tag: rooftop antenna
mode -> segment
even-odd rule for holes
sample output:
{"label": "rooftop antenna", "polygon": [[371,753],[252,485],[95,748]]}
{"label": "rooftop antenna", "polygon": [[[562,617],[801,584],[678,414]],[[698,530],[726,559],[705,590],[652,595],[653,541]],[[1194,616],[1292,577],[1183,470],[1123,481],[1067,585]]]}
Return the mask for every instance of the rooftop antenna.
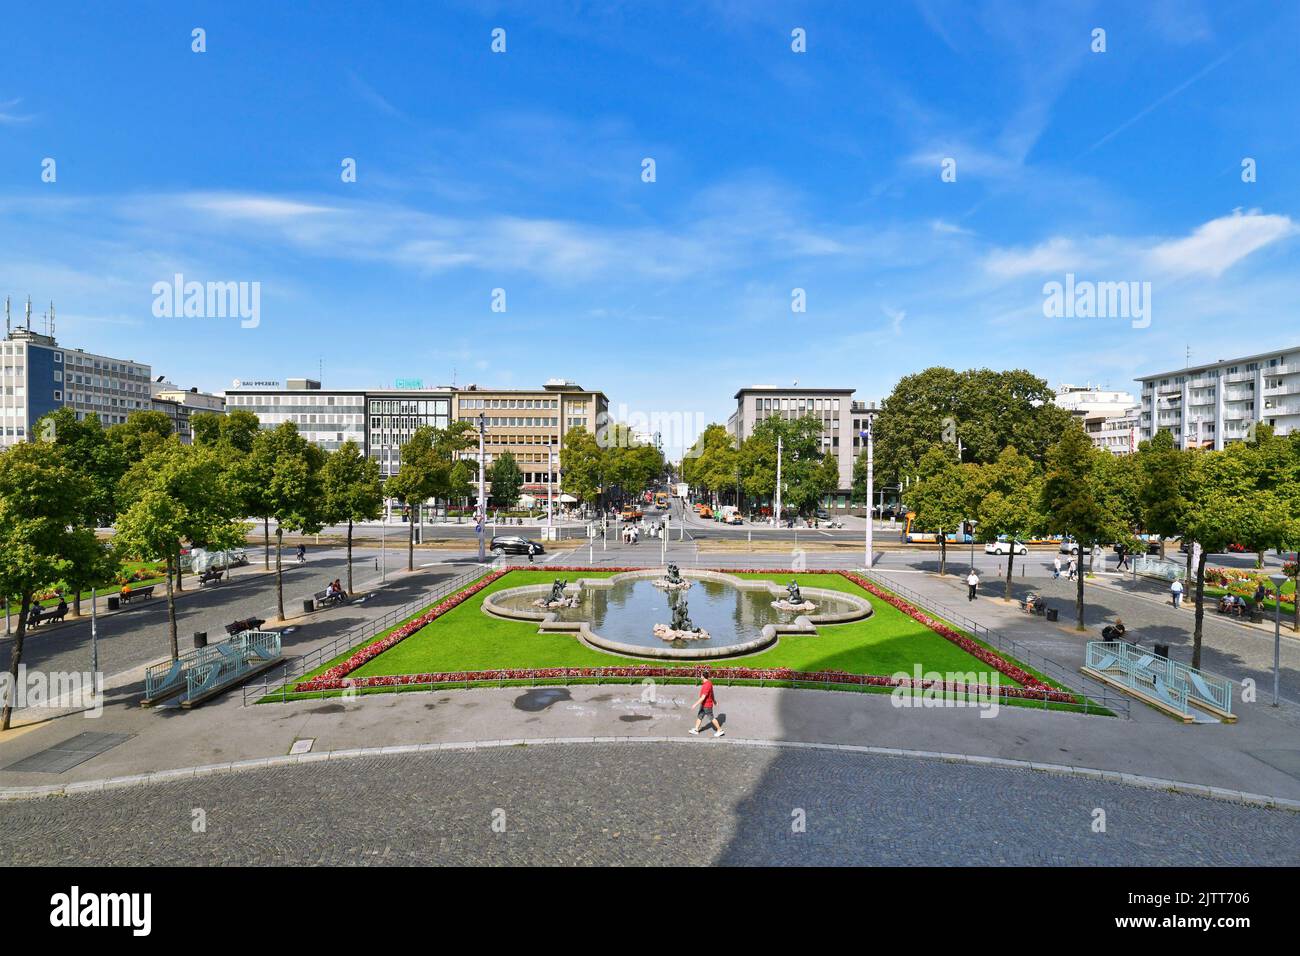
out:
{"label": "rooftop antenna", "polygon": [[1186,346],[1185,355],[1186,367],[1190,369],[1190,359],[1191,355],[1190,344],[1189,342]]}
{"label": "rooftop antenna", "polygon": [[7,337],[11,332],[11,300],[9,295],[6,295],[5,304],[6,331]]}
{"label": "rooftop antenna", "polygon": [[453,391],[456,387],[456,377],[457,371],[455,367],[453,367],[452,374],[452,385]]}
{"label": "rooftop antenna", "polygon": [[51,301],[49,309],[47,325],[47,334],[53,339],[55,332],[55,307],[53,301]]}
{"label": "rooftop antenna", "polygon": [[30,332],[31,328],[31,317],[32,307],[30,294],[27,298],[25,313],[25,322],[27,330]]}

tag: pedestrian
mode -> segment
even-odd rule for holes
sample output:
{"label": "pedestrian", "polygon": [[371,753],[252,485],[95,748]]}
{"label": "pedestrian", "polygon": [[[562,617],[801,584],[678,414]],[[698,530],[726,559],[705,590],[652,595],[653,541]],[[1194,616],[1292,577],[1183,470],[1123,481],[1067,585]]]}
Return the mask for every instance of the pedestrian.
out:
{"label": "pedestrian", "polygon": [[1059,554],[1054,558],[1053,565],[1053,577],[1059,579],[1062,568],[1062,563]]}
{"label": "pedestrian", "polygon": [[530,542],[527,547],[527,552],[528,560],[530,564],[534,563],[535,545]]}
{"label": "pedestrian", "polygon": [[1129,566],[1127,565],[1128,557],[1127,549],[1122,543],[1116,546],[1118,556],[1118,561],[1116,569],[1117,572],[1125,569]]}
{"label": "pedestrian", "polygon": [[1183,586],[1180,580],[1176,579],[1172,582],[1170,587],[1173,605],[1176,610],[1181,606],[1181,601],[1183,594]]}
{"label": "pedestrian", "polygon": [[713,683],[709,671],[705,670],[702,674],[700,693],[692,707],[697,709],[697,718],[694,727],[687,732],[693,735],[698,735],[703,724],[709,723],[715,728],[714,737],[724,736],[725,732],[721,727],[719,720],[714,715],[715,699]]}
{"label": "pedestrian", "polygon": [[972,567],[967,577],[966,582],[968,586],[968,601],[972,601],[976,599],[977,589],[980,581],[976,570]]}
{"label": "pedestrian", "polygon": [[1078,562],[1075,557],[1071,557],[1068,566],[1068,580],[1074,580],[1077,578],[1078,568]]}

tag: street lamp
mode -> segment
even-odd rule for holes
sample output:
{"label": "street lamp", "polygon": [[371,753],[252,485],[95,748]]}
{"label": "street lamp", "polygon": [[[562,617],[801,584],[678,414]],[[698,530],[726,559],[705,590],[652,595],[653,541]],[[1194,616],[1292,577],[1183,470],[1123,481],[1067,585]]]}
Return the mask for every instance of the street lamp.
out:
{"label": "street lamp", "polygon": [[866,428],[861,435],[866,438],[868,467],[867,472],[867,498],[865,540],[865,568],[869,570],[873,567],[873,521],[872,508],[874,493],[874,431],[873,426],[874,416],[868,416],[866,423]]}
{"label": "street lamp", "polygon": [[[1280,622],[1282,586],[1288,580],[1287,575],[1280,573],[1276,573],[1269,576],[1275,587],[1275,631],[1273,707],[1279,706],[1280,660]],[[1296,596],[1300,600],[1300,591]]]}
{"label": "street lamp", "polygon": [[478,416],[479,447],[478,460],[479,465],[478,496],[478,507],[476,517],[478,544],[478,559],[480,563],[485,562],[485,540],[484,536],[486,515],[485,480],[485,439],[486,417],[482,411]]}
{"label": "street lamp", "polygon": [[[975,529],[976,521],[972,519],[967,522],[969,527],[967,532],[970,537],[970,565],[972,569],[974,568],[975,554]],[[1014,539],[1012,542],[1012,548],[1014,551]]]}

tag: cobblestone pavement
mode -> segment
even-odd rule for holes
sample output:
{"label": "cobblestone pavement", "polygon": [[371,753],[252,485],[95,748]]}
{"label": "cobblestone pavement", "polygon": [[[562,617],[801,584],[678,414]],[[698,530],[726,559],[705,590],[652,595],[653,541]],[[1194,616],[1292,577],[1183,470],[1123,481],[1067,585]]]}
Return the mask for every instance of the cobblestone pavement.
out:
{"label": "cobblestone pavement", "polygon": [[[178,783],[0,805],[0,863],[12,864],[150,865],[295,864],[366,865],[399,864],[681,864],[1182,865],[1300,864],[1300,814],[1038,773],[828,751],[753,747],[703,739],[683,744],[568,744],[350,759],[219,775]],[[206,831],[195,832],[196,811],[206,814]],[[1105,832],[1093,832],[1099,810],[1105,813]]]}

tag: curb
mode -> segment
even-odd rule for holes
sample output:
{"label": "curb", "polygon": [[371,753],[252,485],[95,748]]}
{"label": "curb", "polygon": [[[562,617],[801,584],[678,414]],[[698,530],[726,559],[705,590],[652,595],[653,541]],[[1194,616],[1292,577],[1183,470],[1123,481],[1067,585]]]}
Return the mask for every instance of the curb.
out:
{"label": "curb", "polygon": [[[512,739],[416,744],[352,749],[251,759],[43,787],[16,787],[0,789],[0,803],[101,792],[158,783],[171,783],[219,773],[277,768],[315,762],[448,751],[465,752],[511,747],[575,744],[617,744],[658,743],[699,745],[695,740],[678,736],[602,736]],[[806,749],[879,756],[932,760],[976,766],[1035,771],[1058,776],[1107,782],[1227,801],[1245,805],[1300,813],[1300,801],[1291,799],[1115,771],[996,757],[844,744],[732,738],[731,745],[780,749]]]}

